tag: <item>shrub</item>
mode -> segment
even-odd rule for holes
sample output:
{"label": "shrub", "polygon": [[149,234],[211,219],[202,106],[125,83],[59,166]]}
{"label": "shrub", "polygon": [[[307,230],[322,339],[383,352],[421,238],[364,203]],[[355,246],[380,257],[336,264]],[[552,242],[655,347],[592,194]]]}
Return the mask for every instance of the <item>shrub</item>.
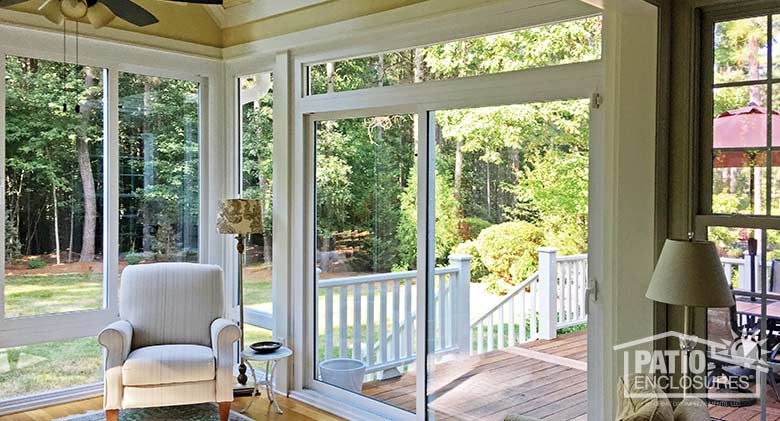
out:
{"label": "shrub", "polygon": [[482,262],[488,271],[509,284],[514,285],[522,281],[535,271],[537,267],[537,251],[544,241],[544,234],[541,228],[527,222],[508,222],[491,226],[483,230],[477,238],[477,249]]}
{"label": "shrub", "polygon": [[481,282],[486,275],[488,275],[488,271],[481,260],[477,246],[477,242],[474,240],[469,240],[454,247],[452,251],[453,254],[464,254],[471,255],[472,259],[470,263],[471,275],[471,282]]}
{"label": "shrub", "polygon": [[135,265],[140,263],[143,259],[143,254],[137,253],[127,253],[124,258],[125,261],[130,265]]}
{"label": "shrub", "polygon": [[27,265],[29,269],[37,269],[42,268],[46,266],[46,262],[41,259],[32,259],[27,262]]}
{"label": "shrub", "polygon": [[475,238],[485,229],[491,226],[493,224],[488,221],[478,217],[467,217],[463,222],[466,228],[465,232],[466,236],[465,238],[470,240]]}

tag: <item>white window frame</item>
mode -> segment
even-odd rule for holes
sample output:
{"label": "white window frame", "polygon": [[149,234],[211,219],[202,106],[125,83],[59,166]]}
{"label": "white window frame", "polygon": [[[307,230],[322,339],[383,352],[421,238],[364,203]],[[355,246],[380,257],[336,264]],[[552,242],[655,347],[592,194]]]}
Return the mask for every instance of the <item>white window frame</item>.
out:
{"label": "white window frame", "polygon": [[[292,210],[289,214],[291,230],[286,244],[296,244],[297,253],[290,251],[291,290],[303,293],[291,294],[290,309],[301,309],[287,314],[292,321],[292,343],[297,351],[294,361],[294,373],[288,384],[295,397],[348,416],[355,413],[362,417],[374,415],[396,419],[425,419],[424,375],[418,377],[418,406],[416,415],[314,380],[313,351],[314,330],[313,295],[314,218],[313,153],[313,121],[401,113],[418,113],[421,140],[427,137],[427,111],[454,108],[465,108],[591,97],[603,84],[603,61],[580,63],[463,78],[357,90],[307,96],[306,68],[310,64],[418,46],[510,30],[563,20],[593,16],[595,12],[579,3],[564,2],[536,8],[535,13],[506,3],[466,13],[456,13],[436,18],[438,23],[415,22],[382,29],[392,35],[372,37],[372,42],[335,43],[294,53],[292,66],[294,95],[291,151],[302,151],[291,157],[290,189]],[[418,278],[418,314],[425,314],[425,281],[423,271],[418,271]],[[418,341],[425,338],[424,325],[418,321]],[[419,352],[417,367],[425,367],[425,354]],[[418,218],[418,232],[425,232],[425,218]],[[353,412],[347,412],[333,402],[347,403]],[[418,161],[418,178],[428,163]],[[419,153],[418,159],[427,159],[425,153]],[[424,203],[425,197],[418,197],[418,203]],[[424,253],[419,253],[418,259],[425,259]],[[417,195],[426,193],[422,188]]]}
{"label": "white window frame", "polygon": [[[104,308],[99,309],[16,318],[3,318],[3,288],[4,258],[0,260],[0,348],[94,336],[106,325],[118,319],[118,140],[118,74],[124,72],[199,82],[199,261],[203,263],[222,264],[224,247],[218,239],[215,224],[216,206],[212,197],[222,197],[224,188],[223,180],[215,176],[222,174],[224,149],[219,143],[222,126],[218,113],[208,111],[223,109],[222,89],[222,66],[220,60],[152,48],[127,45],[117,42],[80,37],[78,63],[105,69],[109,76],[104,82],[104,199],[103,280]],[[5,145],[5,56],[9,55],[34,58],[59,62],[63,60],[63,33],[0,24],[0,53],[3,63],[0,67],[0,145]],[[102,389],[93,384],[60,391],[53,391],[4,400],[0,414],[60,402],[102,393]],[[67,62],[75,63],[73,25],[69,25]],[[4,219],[5,207],[4,182],[0,196],[0,214]],[[0,148],[0,175],[5,172],[5,148]],[[0,256],[4,256],[4,240],[0,245]],[[4,229],[4,225],[0,224],[0,234]]]}

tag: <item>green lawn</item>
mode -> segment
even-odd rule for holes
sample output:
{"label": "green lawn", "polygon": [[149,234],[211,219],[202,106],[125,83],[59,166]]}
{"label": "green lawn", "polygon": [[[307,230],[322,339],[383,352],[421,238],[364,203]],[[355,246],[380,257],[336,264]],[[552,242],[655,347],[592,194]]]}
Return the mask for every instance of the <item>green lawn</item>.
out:
{"label": "green lawn", "polygon": [[[82,338],[44,344],[38,344],[0,350],[0,399],[60,388],[97,382],[101,380],[101,348],[95,338]],[[14,317],[80,310],[99,309],[102,305],[102,279],[99,273],[83,274],[13,275],[5,278],[6,317]],[[245,283],[245,303],[250,307],[269,311],[272,297],[270,280],[248,279]],[[318,359],[324,358],[324,325],[325,293],[320,290],[318,342]],[[273,338],[270,331],[252,326],[246,326],[245,339],[247,344]],[[337,288],[334,292],[334,339],[333,356],[339,355],[339,320],[338,307],[341,290]],[[348,321],[352,319],[354,302],[351,287],[347,293]],[[484,307],[490,303],[472,296],[475,307]],[[361,321],[366,322],[366,297],[362,301],[363,316]],[[583,325],[560,330],[559,333],[582,329]],[[375,311],[379,310],[378,287],[375,292]],[[360,330],[365,344],[367,328],[365,323]],[[352,338],[353,326],[349,323],[347,336]],[[378,326],[374,326],[374,340],[379,338]],[[404,297],[402,293],[400,305],[403,310]],[[480,295],[480,290],[474,288],[476,295]],[[375,312],[375,320],[379,320],[379,315]],[[351,355],[351,349],[346,354]]]}
{"label": "green lawn", "polygon": [[4,281],[5,289],[5,318],[84,310],[101,309],[103,304],[103,296],[102,273],[85,273],[83,274],[53,274],[31,275],[16,275],[6,276]]}
{"label": "green lawn", "polygon": [[24,346],[0,350],[0,399],[25,395],[43,391],[60,389],[66,387],[99,382],[102,378],[102,350],[95,337]]}

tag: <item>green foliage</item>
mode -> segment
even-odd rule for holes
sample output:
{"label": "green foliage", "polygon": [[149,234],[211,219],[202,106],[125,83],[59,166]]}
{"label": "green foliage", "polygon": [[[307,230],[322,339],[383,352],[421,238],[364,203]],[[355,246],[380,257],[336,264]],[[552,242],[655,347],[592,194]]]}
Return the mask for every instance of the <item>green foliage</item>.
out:
{"label": "green foliage", "polygon": [[472,256],[472,260],[470,261],[471,277],[471,282],[482,282],[483,280],[489,273],[483,262],[479,253],[478,244],[476,240],[468,240],[455,246],[452,251],[453,254],[466,254]]}
{"label": "green foliage", "polygon": [[[463,240],[460,234],[460,218],[459,203],[455,199],[451,182],[438,172],[435,177],[436,200],[435,217],[435,237],[436,263],[442,265],[447,264],[449,255],[454,247]],[[410,174],[416,174],[416,166],[410,169],[409,184],[402,194],[401,199],[401,217],[397,233],[399,240],[399,250],[402,266],[411,267],[416,264],[417,248],[416,244],[417,238],[417,178]]]}
{"label": "green foliage", "polygon": [[46,262],[44,260],[35,258],[37,259],[31,259],[27,261],[27,267],[30,269],[38,269],[42,268],[46,266]]}
{"label": "green foliage", "polygon": [[508,222],[492,226],[482,231],[477,239],[477,249],[482,261],[489,272],[512,286],[524,280],[537,269],[537,251],[544,241],[544,234],[541,228],[531,223],[521,221],[519,222]]}
{"label": "green foliage", "polygon": [[144,256],[142,253],[129,253],[125,254],[124,259],[129,265],[135,265],[141,263],[142,260],[143,262]]}
{"label": "green foliage", "polygon": [[462,222],[462,226],[465,228],[464,233],[466,239],[473,239],[477,237],[481,231],[490,226],[493,225],[491,222],[478,217],[466,217]]}

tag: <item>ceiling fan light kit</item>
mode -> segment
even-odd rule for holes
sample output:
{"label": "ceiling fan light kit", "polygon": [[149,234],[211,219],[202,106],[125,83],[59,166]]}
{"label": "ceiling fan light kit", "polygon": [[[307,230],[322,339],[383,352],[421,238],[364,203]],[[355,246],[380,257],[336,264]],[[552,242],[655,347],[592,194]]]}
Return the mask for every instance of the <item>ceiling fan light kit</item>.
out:
{"label": "ceiling fan light kit", "polygon": [[[147,10],[131,0],[45,0],[37,9],[45,18],[56,25],[62,25],[65,19],[78,21],[85,18],[97,29],[109,24],[116,16],[136,26],[143,27],[159,22],[157,18]],[[224,0],[171,0],[177,2],[188,3],[221,5]],[[8,7],[31,0],[0,0],[0,7]]]}
{"label": "ceiling fan light kit", "polygon": [[45,18],[56,25],[61,25],[64,20],[64,16],[61,10],[59,0],[46,0],[38,9]]}
{"label": "ceiling fan light kit", "polygon": [[96,2],[95,4],[89,7],[86,14],[87,18],[94,28],[99,29],[111,22],[116,17],[103,3]]}

